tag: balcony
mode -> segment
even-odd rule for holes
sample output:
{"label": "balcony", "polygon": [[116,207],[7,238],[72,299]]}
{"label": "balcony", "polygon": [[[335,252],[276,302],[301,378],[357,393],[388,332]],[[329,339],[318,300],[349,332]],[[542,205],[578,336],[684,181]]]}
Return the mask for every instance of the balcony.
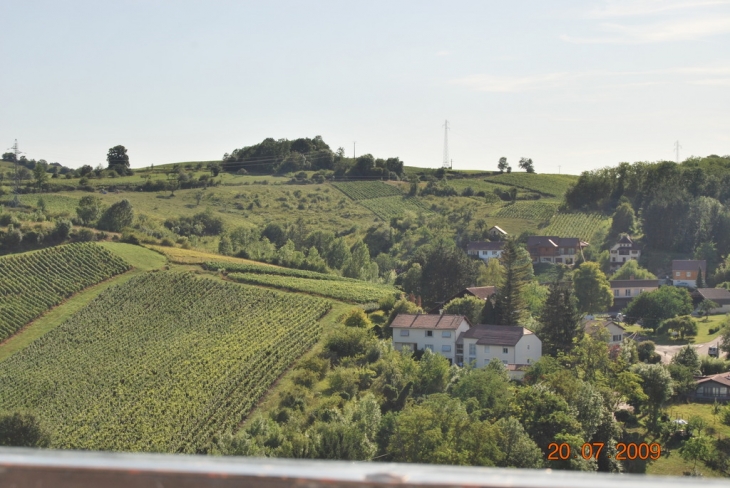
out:
{"label": "balcony", "polygon": [[663,488],[694,486],[727,487],[726,480],[571,472],[564,471],[536,470],[364,462],[320,461],[177,455],[117,453],[40,450],[17,448],[0,448],[0,486],[19,488],[34,487],[73,488],[119,488],[123,487],[150,488],[169,487],[198,488],[273,488],[296,487],[316,488],[433,487],[486,487],[599,488],[642,487]]}

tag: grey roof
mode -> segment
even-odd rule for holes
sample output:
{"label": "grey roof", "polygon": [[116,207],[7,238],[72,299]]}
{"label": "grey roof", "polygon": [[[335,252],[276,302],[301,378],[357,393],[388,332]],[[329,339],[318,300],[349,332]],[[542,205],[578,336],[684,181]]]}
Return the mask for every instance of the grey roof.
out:
{"label": "grey roof", "polygon": [[616,242],[621,243],[625,243],[632,244],[633,242],[630,237],[626,234],[623,234],[619,240]]}
{"label": "grey roof", "polygon": [[612,324],[621,329],[624,330],[626,329],[623,326],[616,322],[612,320],[587,320],[584,324],[584,328],[588,333],[592,329],[600,327],[608,327],[609,324]]}
{"label": "grey roof", "polygon": [[646,288],[659,286],[659,279],[649,279],[635,280],[628,279],[630,280],[613,280],[609,281],[611,288],[625,288],[646,287]]}
{"label": "grey roof", "polygon": [[703,299],[710,300],[720,303],[721,300],[726,303],[730,303],[730,293],[727,289],[721,288],[700,288],[696,290],[702,297]]}
{"label": "grey roof", "polygon": [[470,327],[471,325],[466,317],[461,315],[445,315],[423,314],[398,314],[390,325],[391,328],[408,328],[429,329],[456,330],[464,320]]}
{"label": "grey roof", "polygon": [[476,338],[479,345],[495,345],[512,346],[516,345],[523,335],[533,334],[533,333],[524,327],[514,326],[488,325],[479,324],[470,328],[470,329],[463,333],[461,338]]}
{"label": "grey roof", "polygon": [[493,230],[495,230],[500,233],[504,235],[505,235],[509,234],[498,226],[495,225],[488,230],[490,232]]}
{"label": "grey roof", "polygon": [[467,251],[489,250],[494,251],[503,249],[504,243],[502,242],[470,242],[467,247]]}
{"label": "grey roof", "polygon": [[706,273],[706,260],[672,260],[672,271],[696,271],[701,268],[703,273]]}
{"label": "grey roof", "polygon": [[697,380],[698,385],[709,382],[716,382],[722,385],[730,386],[730,373],[726,372],[724,373],[720,373],[715,375],[702,378]]}

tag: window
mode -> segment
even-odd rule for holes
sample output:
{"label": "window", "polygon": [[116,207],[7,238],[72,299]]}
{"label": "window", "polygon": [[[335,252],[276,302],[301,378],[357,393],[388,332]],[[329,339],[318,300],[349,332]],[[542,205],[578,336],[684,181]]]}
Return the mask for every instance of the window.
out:
{"label": "window", "polygon": [[527,350],[531,349],[530,348],[530,345],[527,345]]}
{"label": "window", "polygon": [[620,342],[622,339],[622,335],[620,334],[616,335],[613,335],[612,338],[612,342]]}
{"label": "window", "polygon": [[405,337],[409,336],[409,330],[401,329],[400,332],[400,336]]}
{"label": "window", "polygon": [[503,348],[503,354],[508,354],[509,351],[508,348],[504,347],[506,348]]}
{"label": "window", "polygon": [[620,293],[618,289],[614,289],[614,295],[615,297],[619,297]]}
{"label": "window", "polygon": [[426,331],[425,332],[425,336],[428,337],[432,337],[433,335],[433,331],[428,330]]}
{"label": "window", "polygon": [[433,351],[434,348],[432,344],[426,344],[425,346],[424,344],[424,349],[427,349]]}
{"label": "window", "polygon": [[451,352],[451,345],[442,345],[441,351],[444,352]]}
{"label": "window", "polygon": [[676,273],[675,271],[675,276],[677,277],[681,277],[679,276],[681,275],[679,271],[677,271]]}
{"label": "window", "polygon": [[502,361],[504,365],[508,365],[508,361],[506,360],[504,360]]}
{"label": "window", "polygon": [[569,251],[568,254],[571,255],[575,254],[575,249],[571,248],[567,251]]}
{"label": "window", "polygon": [[471,356],[475,356],[476,354],[476,344],[469,344],[469,355]]}
{"label": "window", "polygon": [[689,271],[686,272],[686,276],[687,278],[691,277],[691,272]]}
{"label": "window", "polygon": [[529,357],[527,360],[527,364],[531,364],[531,360]]}
{"label": "window", "polygon": [[442,338],[450,338],[451,336],[451,331],[442,331]]}
{"label": "window", "polygon": [[631,289],[626,289],[625,292],[625,296],[629,297],[630,295],[631,297]]}
{"label": "window", "polygon": [[616,258],[614,257],[612,257],[612,262],[616,262]]}
{"label": "window", "polygon": [[485,353],[489,353],[490,351],[490,346],[486,345],[485,347],[484,345],[484,351]]}

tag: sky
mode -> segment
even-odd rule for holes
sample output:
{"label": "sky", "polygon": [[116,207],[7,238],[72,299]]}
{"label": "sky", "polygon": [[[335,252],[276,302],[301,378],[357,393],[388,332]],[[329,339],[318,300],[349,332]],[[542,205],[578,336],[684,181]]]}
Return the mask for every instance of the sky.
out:
{"label": "sky", "polygon": [[0,4],[0,65],[0,151],[11,147],[16,138],[25,156],[74,167],[104,164],[108,148],[121,144],[127,148],[132,168],[176,162],[220,159],[224,153],[257,143],[267,137],[291,139],[321,135],[333,150],[344,146],[347,155],[370,153],[379,158],[398,157],[410,166],[440,167],[444,158],[444,121],[449,120],[448,147],[454,169],[495,170],[502,155],[516,168],[520,157],[531,157],[538,173],[575,173],[625,162],[675,160],[675,141],[680,141],[680,158],[730,153],[730,0],[430,1],[218,1],[66,1],[3,0]]}

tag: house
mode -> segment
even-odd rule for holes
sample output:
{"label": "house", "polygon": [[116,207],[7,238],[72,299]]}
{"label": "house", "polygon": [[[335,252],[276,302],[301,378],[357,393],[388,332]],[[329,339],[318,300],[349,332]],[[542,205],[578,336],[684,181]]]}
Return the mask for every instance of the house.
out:
{"label": "house", "polygon": [[590,245],[586,242],[582,241],[578,238],[564,238],[553,236],[529,236],[527,240],[527,249],[531,256],[533,263],[560,263],[568,265],[573,265],[577,256],[581,255],[582,249]]}
{"label": "house", "polygon": [[699,269],[701,269],[703,278],[706,281],[707,276],[706,271],[706,260],[672,260],[672,278],[674,286],[685,286],[695,288]]}
{"label": "house", "polygon": [[718,374],[700,378],[696,380],[696,389],[692,396],[694,400],[716,401],[730,401],[730,373],[725,372]]}
{"label": "house", "polygon": [[636,260],[638,261],[641,255],[641,250],[639,246],[633,242],[629,236],[625,234],[623,234],[616,244],[613,245],[610,250],[610,271],[614,272],[629,260]]}
{"label": "house", "polygon": [[499,259],[502,253],[504,244],[503,242],[470,242],[467,247],[467,255],[478,257],[486,262],[487,262],[491,259]]}
{"label": "house", "polygon": [[613,280],[609,281],[610,286],[614,297],[614,305],[608,310],[614,312],[623,310],[633,298],[644,292],[653,291],[659,288],[659,279],[644,279],[640,280],[632,279],[627,280]]}
{"label": "house", "polygon": [[499,227],[497,226],[493,226],[487,231],[489,236],[492,238],[502,239],[507,237],[508,233]]}
{"label": "house", "polygon": [[478,367],[486,366],[492,359],[499,359],[507,368],[511,378],[520,379],[525,374],[522,370],[542,357],[542,345],[540,339],[532,332],[524,327],[514,326],[488,325],[477,325],[461,333],[456,340],[456,364],[473,364]]}
{"label": "house", "polygon": [[455,359],[456,347],[456,339],[460,334],[470,329],[471,325],[465,316],[457,315],[405,314],[398,314],[390,325],[393,332],[393,345],[396,350],[406,349],[412,351],[429,349],[446,357],[453,363]]}
{"label": "house", "polygon": [[492,286],[484,286],[482,287],[472,287],[466,288],[443,302],[437,302],[440,304],[427,312],[430,314],[441,314],[445,304],[455,299],[469,296],[473,296],[485,301],[496,294],[496,287]]}
{"label": "house", "polygon": [[599,330],[604,329],[608,331],[608,342],[609,346],[619,345],[622,341],[625,335],[625,328],[612,320],[587,320],[584,324],[584,329],[586,333],[592,335],[596,334]]}
{"label": "house", "polygon": [[697,293],[702,300],[710,300],[718,304],[719,308],[712,309],[709,313],[711,314],[726,313],[730,312],[730,291],[723,288],[698,288]]}

